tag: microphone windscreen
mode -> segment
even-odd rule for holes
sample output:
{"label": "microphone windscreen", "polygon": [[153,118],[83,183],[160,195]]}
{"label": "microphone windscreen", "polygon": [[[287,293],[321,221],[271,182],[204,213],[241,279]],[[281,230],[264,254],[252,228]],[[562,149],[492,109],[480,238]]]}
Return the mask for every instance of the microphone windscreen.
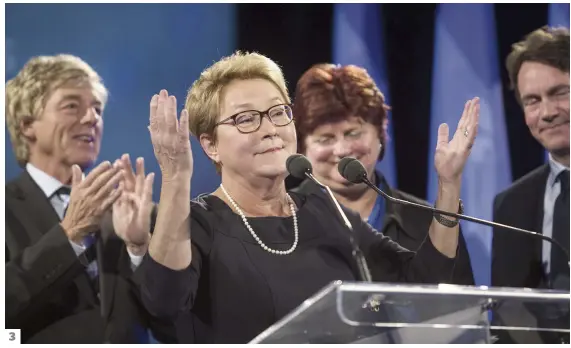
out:
{"label": "microphone windscreen", "polygon": [[350,157],[345,157],[339,162],[338,167],[339,172],[344,178],[350,182],[355,183],[359,183],[363,182],[363,178],[367,177],[367,173],[364,167],[361,162],[354,158]]}
{"label": "microphone windscreen", "polygon": [[288,157],[286,161],[286,168],[289,173],[294,177],[301,179],[306,179],[305,173],[312,173],[312,166],[309,160],[304,156],[300,154],[295,154]]}

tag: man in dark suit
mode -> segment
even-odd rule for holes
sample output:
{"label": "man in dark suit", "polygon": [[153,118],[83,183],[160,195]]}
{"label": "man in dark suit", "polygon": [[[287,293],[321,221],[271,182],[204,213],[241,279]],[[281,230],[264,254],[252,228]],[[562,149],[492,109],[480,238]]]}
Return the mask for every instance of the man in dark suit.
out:
{"label": "man in dark suit", "polygon": [[93,165],[99,152],[103,125],[102,115],[108,93],[97,73],[79,58],[67,55],[36,57],[31,59],[16,76],[6,84],[6,119],[17,160],[24,170],[21,175],[6,185],[6,328],[21,329],[21,341],[27,343],[140,343],[148,340],[147,328],[159,326],[139,305],[136,269],[147,249],[151,225],[153,173],[145,176],[143,159],[137,160],[137,174],[133,173],[129,157],[125,155],[114,163],[102,162],[85,177],[82,172]]}
{"label": "man in dark suit", "polygon": [[[559,29],[542,28],[531,33],[522,41],[513,45],[513,49],[505,62],[516,97],[523,109],[526,123],[532,135],[549,153],[548,163],[534,170],[518,180],[507,189],[497,195],[494,201],[494,220],[499,223],[539,232],[556,240],[567,249],[569,248],[569,105],[569,31],[563,28]],[[492,285],[498,287],[552,288],[569,291],[569,274],[568,257],[560,249],[548,242],[543,242],[537,238],[530,238],[514,232],[495,229],[493,238]]]}

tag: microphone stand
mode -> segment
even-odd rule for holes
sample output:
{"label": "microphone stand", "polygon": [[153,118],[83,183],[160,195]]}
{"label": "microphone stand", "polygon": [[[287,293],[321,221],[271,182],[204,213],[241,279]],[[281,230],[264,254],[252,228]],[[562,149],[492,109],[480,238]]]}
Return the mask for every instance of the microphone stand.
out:
{"label": "microphone stand", "polygon": [[352,246],[352,255],[357,265],[359,274],[360,280],[366,282],[372,282],[370,271],[363,253],[354,237],[354,231],[352,225],[341,207],[328,186],[324,185],[317,180],[308,170],[303,174],[311,180],[326,191],[329,197],[334,204],[338,213],[341,217],[345,225],[351,233],[349,235],[349,239]]}
{"label": "microphone stand", "polygon": [[496,227],[519,232],[535,236],[552,243],[561,249],[566,256],[568,262],[568,266],[570,266],[569,259],[569,253],[560,243],[553,239],[540,233],[535,232],[515,227],[497,223],[456,213],[452,213],[438,209],[413,202],[411,202],[392,197],[373,184],[371,182],[364,174],[360,179],[368,186],[388,200],[395,203],[412,206],[440,214],[449,216],[464,220],[473,222],[493,227]]}

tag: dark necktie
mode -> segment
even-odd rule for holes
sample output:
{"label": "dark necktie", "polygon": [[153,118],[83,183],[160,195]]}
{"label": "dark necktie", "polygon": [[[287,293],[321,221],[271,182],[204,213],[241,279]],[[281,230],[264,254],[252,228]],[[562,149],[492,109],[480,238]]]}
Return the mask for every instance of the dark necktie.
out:
{"label": "dark necktie", "polygon": [[[95,259],[96,255],[95,245],[96,239],[94,235],[90,234],[83,238],[83,244],[86,248],[86,250],[80,258],[80,260],[84,265],[91,279],[97,280],[97,269],[94,265],[88,265]],[[56,192],[60,197],[64,201],[69,201],[69,197],[71,192],[71,188],[67,186],[61,186]],[[64,207],[63,218],[66,215],[69,204]],[[67,195],[66,200],[61,197]],[[96,285],[98,284],[96,280]]]}
{"label": "dark necktie", "polygon": [[[67,186],[61,186],[56,192],[56,193],[60,198],[62,201],[67,202],[69,201],[70,194],[71,192],[71,188]],[[65,217],[69,204],[66,204],[66,205],[63,212],[62,219]],[[65,196],[65,198],[62,197]]]}
{"label": "dark necktie", "polygon": [[[570,177],[569,170],[565,170],[558,175],[557,179],[560,183],[560,193],[555,202],[554,209],[552,231],[552,237],[564,247],[569,249],[570,241],[569,235],[570,233],[570,219],[569,181]],[[558,289],[569,290],[569,269],[567,256],[556,247],[552,245],[551,252],[550,273],[551,287]]]}

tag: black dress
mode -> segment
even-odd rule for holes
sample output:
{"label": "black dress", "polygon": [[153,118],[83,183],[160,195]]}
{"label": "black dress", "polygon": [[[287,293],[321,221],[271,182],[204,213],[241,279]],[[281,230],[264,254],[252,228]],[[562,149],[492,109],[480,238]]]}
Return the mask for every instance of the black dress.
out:
{"label": "black dress", "polygon": [[[143,301],[148,310],[156,316],[176,320],[185,317],[185,336],[191,338],[189,343],[246,343],[298,306],[306,299],[334,280],[356,281],[358,274],[345,228],[340,222],[326,196],[318,193],[305,194],[290,193],[298,208],[299,243],[294,252],[288,255],[276,255],[263,250],[252,237],[240,218],[219,198],[209,195],[191,202],[192,263],[186,270],[175,271],[160,265],[147,255],[140,267],[144,269],[141,287]],[[436,283],[449,281],[455,260],[448,258],[436,250],[428,238],[416,253],[408,251],[373,229],[355,213],[346,210],[370,267],[374,281],[386,282]],[[286,250],[292,246],[294,239],[293,217],[247,218],[251,226],[262,241],[271,249]]]}

